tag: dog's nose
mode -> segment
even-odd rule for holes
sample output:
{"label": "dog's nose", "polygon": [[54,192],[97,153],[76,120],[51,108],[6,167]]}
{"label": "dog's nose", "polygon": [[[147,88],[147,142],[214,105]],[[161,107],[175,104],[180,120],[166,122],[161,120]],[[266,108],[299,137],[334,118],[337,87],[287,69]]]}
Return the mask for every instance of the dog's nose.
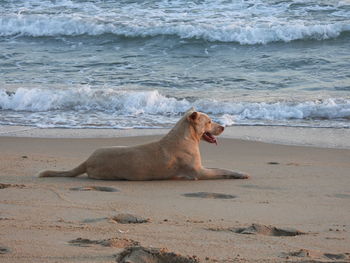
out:
{"label": "dog's nose", "polygon": [[219,127],[221,131],[222,132],[223,132],[225,128],[223,126],[219,126]]}

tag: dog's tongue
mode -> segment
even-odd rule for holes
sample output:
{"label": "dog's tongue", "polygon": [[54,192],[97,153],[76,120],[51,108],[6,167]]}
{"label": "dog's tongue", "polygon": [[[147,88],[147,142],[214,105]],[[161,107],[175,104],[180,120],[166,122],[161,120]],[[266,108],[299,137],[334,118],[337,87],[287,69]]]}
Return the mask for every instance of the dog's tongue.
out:
{"label": "dog's tongue", "polygon": [[204,134],[204,138],[207,142],[211,143],[215,143],[217,146],[217,140],[211,133],[207,132]]}

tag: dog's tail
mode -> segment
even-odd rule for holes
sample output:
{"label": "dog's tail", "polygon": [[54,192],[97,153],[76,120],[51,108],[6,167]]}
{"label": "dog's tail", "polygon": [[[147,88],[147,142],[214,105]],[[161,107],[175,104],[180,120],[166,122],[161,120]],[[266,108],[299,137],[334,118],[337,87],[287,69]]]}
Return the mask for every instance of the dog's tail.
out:
{"label": "dog's tail", "polygon": [[77,167],[71,170],[67,171],[53,171],[49,170],[39,173],[38,177],[75,177],[82,174],[86,172],[86,162],[84,162]]}

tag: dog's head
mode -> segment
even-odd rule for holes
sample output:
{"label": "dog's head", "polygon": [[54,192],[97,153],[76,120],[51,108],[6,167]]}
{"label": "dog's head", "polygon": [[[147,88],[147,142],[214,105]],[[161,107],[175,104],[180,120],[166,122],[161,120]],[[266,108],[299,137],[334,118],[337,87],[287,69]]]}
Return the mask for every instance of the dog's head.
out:
{"label": "dog's head", "polygon": [[224,131],[224,127],[220,125],[217,123],[213,122],[209,116],[203,113],[192,110],[190,110],[187,114],[187,119],[192,127],[193,127],[197,137],[210,143],[214,143],[217,144],[217,139],[214,137],[219,135]]}

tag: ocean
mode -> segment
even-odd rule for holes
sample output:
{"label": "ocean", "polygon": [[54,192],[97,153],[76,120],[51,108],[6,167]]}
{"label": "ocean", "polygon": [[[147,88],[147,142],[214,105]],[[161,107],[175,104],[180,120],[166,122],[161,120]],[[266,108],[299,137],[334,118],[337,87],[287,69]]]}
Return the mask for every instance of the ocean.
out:
{"label": "ocean", "polygon": [[123,0],[119,1],[37,0],[0,0],[0,125],[14,125],[50,128],[170,128],[186,110],[193,106],[198,110],[206,113],[223,125],[275,126],[350,128],[350,1],[316,0],[191,0]]}

